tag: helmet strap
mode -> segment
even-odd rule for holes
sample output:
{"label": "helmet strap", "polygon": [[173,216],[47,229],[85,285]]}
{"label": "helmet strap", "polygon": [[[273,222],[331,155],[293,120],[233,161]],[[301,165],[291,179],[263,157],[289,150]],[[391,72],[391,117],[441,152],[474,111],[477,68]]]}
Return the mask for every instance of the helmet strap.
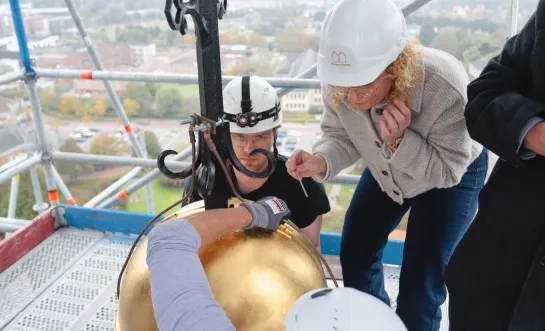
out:
{"label": "helmet strap", "polygon": [[273,152],[275,160],[279,159],[278,158],[277,141],[277,128],[275,128],[273,132]]}
{"label": "helmet strap", "polygon": [[250,76],[243,76],[242,78],[241,87],[242,93],[241,99],[241,103],[242,113],[248,113],[252,111],[252,103],[250,91]]}

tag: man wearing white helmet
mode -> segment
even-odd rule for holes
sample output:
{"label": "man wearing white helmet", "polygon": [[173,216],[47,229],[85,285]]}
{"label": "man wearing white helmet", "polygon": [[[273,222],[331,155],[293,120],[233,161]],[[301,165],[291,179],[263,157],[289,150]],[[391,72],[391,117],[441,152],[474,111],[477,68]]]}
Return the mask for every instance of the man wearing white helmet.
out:
{"label": "man wearing white helmet", "polygon": [[[281,220],[289,216],[290,212],[284,201],[274,197],[267,197],[254,202],[243,202],[240,206],[233,208],[209,210],[189,216],[185,219],[176,219],[157,225],[148,235],[147,262],[149,268],[152,303],[158,328],[163,331],[235,331],[234,326],[214,298],[203,267],[198,256],[198,251],[201,246],[211,243],[226,233],[244,228],[259,228],[271,231],[277,230]],[[368,294],[349,288],[338,288],[334,289],[318,289],[310,291],[299,298],[287,313],[284,322],[287,331],[407,331],[400,319],[386,304]],[[273,211],[271,205],[284,205],[283,212]]]}
{"label": "man wearing white helmet", "polygon": [[447,294],[443,276],[451,254],[476,214],[479,193],[483,186],[488,166],[487,151],[469,137],[464,116],[469,78],[463,65],[450,54],[409,41],[403,12],[390,0],[340,0],[327,14],[322,24],[317,69],[318,76],[322,83],[322,92],[325,108],[321,123],[323,138],[314,144],[312,154],[297,150],[287,162],[288,171],[294,176],[298,174],[325,182],[362,157],[367,166],[360,179],[346,214],[342,233],[340,255],[344,284],[373,295],[386,303],[391,303],[384,286],[382,256],[388,237],[410,209],[404,249],[396,311],[410,331],[438,331],[442,316],[440,307],[444,302]]}
{"label": "man wearing white helmet", "polygon": [[[291,219],[315,245],[319,247],[319,238],[322,222],[322,215],[330,211],[330,205],[323,184],[317,182],[310,178],[302,179],[308,198],[300,186],[299,182],[289,175],[285,166],[286,158],[278,153],[276,146],[277,129],[282,125],[282,116],[279,100],[275,90],[264,78],[253,76],[236,77],[228,83],[223,91],[224,119],[230,122],[231,141],[236,155],[244,167],[255,172],[264,171],[267,165],[267,158],[262,154],[249,155],[255,149],[273,150],[276,161],[275,171],[268,178],[251,178],[231,167],[230,171],[236,188],[243,198],[254,201],[267,196],[275,196],[284,200],[292,210]],[[202,199],[195,189],[193,194],[183,205]],[[189,192],[191,181],[187,179],[184,189],[184,195]]]}

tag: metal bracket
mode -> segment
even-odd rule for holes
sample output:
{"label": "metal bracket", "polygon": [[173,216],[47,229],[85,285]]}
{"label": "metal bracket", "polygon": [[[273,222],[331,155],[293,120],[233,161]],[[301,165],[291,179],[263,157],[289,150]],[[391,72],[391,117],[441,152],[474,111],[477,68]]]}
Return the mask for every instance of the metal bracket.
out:
{"label": "metal bracket", "polygon": [[51,212],[53,217],[55,220],[54,225],[55,229],[59,228],[60,227],[64,227],[68,226],[67,220],[65,219],[64,214],[65,216],[65,211],[64,207],[56,206],[55,206]]}

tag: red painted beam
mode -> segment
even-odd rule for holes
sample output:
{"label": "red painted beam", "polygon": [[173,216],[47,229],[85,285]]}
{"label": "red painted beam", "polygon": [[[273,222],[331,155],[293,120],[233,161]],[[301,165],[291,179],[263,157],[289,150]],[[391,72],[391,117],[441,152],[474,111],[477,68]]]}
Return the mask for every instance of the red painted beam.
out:
{"label": "red painted beam", "polygon": [[2,241],[0,241],[0,273],[5,270],[22,257],[44,240],[56,230],[54,225],[55,220],[51,211],[56,207],[51,207],[43,212],[23,227],[19,229],[10,236]]}

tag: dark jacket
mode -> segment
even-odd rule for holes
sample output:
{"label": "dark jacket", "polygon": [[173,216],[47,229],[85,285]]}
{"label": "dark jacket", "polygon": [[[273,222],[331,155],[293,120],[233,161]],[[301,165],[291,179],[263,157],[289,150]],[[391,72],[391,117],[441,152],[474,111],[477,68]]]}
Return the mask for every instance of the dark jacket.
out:
{"label": "dark jacket", "polygon": [[471,137],[500,157],[488,182],[480,193],[478,214],[451,258],[445,277],[450,297],[450,331],[489,331],[519,330],[538,331],[545,330],[545,225],[545,160],[543,156],[530,153],[521,146],[523,139],[531,125],[545,119],[545,0],[540,0],[536,11],[519,34],[509,39],[499,55],[491,59],[478,78],[468,85],[468,102],[465,113],[468,129]]}

